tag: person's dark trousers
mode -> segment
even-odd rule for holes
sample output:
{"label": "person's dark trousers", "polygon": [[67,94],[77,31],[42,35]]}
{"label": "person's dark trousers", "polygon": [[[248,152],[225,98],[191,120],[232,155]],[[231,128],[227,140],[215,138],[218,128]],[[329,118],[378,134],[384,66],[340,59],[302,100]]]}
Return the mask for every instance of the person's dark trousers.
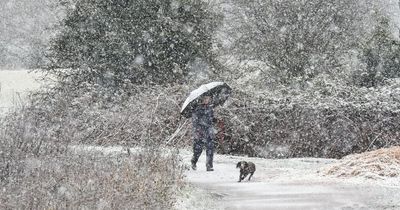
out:
{"label": "person's dark trousers", "polygon": [[191,161],[195,166],[202,152],[204,144],[206,144],[206,165],[207,169],[212,169],[213,167],[213,161],[214,147],[214,143],[211,137],[206,139],[196,139],[194,140],[193,149],[193,156]]}

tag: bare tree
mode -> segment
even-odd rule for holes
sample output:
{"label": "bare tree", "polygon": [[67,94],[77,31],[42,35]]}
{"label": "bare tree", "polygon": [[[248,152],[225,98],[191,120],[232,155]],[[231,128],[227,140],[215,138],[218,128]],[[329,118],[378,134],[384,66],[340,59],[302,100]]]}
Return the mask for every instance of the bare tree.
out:
{"label": "bare tree", "polygon": [[242,60],[254,60],[264,62],[267,67],[282,75],[282,82],[288,82],[294,77],[300,77],[311,78],[322,71],[332,71],[342,65],[342,59],[346,53],[357,45],[362,34],[362,23],[368,3],[349,0],[279,0],[231,0],[237,8],[235,19],[227,29],[234,40],[229,51],[234,53],[236,57]]}

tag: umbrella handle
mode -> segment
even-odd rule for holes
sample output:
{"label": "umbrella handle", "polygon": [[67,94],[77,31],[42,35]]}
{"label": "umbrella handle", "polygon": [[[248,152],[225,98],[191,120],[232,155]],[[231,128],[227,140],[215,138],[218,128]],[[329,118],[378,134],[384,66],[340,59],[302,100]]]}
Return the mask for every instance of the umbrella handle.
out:
{"label": "umbrella handle", "polygon": [[171,142],[177,135],[186,124],[187,124],[188,120],[189,119],[185,119],[184,123],[179,126],[178,127],[176,130],[166,142],[167,145],[171,143]]}

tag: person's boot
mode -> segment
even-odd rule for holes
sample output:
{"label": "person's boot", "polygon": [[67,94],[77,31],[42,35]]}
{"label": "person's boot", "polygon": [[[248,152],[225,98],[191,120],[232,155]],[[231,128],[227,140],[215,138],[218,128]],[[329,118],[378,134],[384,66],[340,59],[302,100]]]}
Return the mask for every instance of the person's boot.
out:
{"label": "person's boot", "polygon": [[211,166],[213,165],[207,164],[206,166],[206,170],[209,171],[214,171],[213,167]]}
{"label": "person's boot", "polygon": [[195,170],[197,169],[196,162],[192,160],[191,161],[191,167],[194,171]]}

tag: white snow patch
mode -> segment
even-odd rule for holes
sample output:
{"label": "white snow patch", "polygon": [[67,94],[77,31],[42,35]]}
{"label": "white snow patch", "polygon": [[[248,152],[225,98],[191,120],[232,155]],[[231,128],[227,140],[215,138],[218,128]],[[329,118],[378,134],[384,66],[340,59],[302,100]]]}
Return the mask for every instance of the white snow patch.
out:
{"label": "white snow patch", "polygon": [[39,88],[41,84],[36,80],[41,76],[39,73],[31,72],[28,70],[0,70],[0,115],[6,112],[10,108],[16,105],[23,103],[28,93]]}
{"label": "white snow patch", "polygon": [[175,209],[180,210],[208,210],[213,209],[218,210],[223,209],[215,205],[215,197],[207,191],[203,189],[189,185],[187,185],[182,191],[178,193],[178,199],[175,205]]}

